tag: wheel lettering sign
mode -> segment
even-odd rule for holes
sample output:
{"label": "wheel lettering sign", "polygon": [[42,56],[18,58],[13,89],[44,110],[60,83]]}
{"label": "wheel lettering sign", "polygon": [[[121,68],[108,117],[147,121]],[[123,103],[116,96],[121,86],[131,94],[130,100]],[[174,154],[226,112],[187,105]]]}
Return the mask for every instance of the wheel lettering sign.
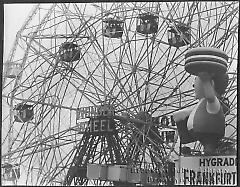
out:
{"label": "wheel lettering sign", "polygon": [[104,132],[113,132],[113,130],[114,130],[112,125],[113,121],[114,120],[110,118],[100,117],[94,117],[96,118],[91,118],[87,121],[77,123],[77,126],[73,129],[75,130],[79,133],[82,133],[87,132],[93,134],[91,133]]}
{"label": "wheel lettering sign", "polygon": [[89,117],[96,117],[98,114],[98,107],[94,106],[89,106],[87,107],[82,107],[78,109],[77,110],[77,115],[76,113],[77,119],[77,120],[79,119],[83,119]]}
{"label": "wheel lettering sign", "polygon": [[[174,120],[173,119],[172,114],[170,117],[165,115],[161,116],[155,117],[154,116],[152,120],[154,124],[158,124],[164,126],[174,126],[176,125]],[[170,118],[170,122],[169,120]]]}

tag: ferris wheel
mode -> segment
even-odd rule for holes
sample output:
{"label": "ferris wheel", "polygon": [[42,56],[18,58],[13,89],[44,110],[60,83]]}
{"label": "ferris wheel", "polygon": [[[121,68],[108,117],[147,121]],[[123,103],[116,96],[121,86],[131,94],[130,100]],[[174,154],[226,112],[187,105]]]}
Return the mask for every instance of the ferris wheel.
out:
{"label": "ferris wheel", "polygon": [[[229,56],[227,73],[229,77],[228,87],[221,101],[229,107],[226,113],[226,133],[221,145],[229,143],[236,147],[237,105],[237,71],[238,45],[238,2],[134,2],[132,3],[76,3],[39,4],[34,7],[16,36],[15,42],[4,65],[3,73],[2,100],[2,161],[6,180],[13,181],[22,180],[25,184],[38,185],[134,185],[138,183],[151,185],[171,183],[171,163],[179,155],[180,145],[175,123],[172,117],[172,113],[181,109],[190,107],[196,104],[193,87],[194,77],[184,70],[184,54],[189,49],[197,47],[214,47],[222,49]],[[158,181],[142,182],[104,174],[95,177],[90,171],[103,170],[105,166],[113,170],[130,167],[145,170],[151,170],[150,175],[161,179]],[[191,145],[191,149],[195,151],[201,151],[201,144],[197,142]]]}

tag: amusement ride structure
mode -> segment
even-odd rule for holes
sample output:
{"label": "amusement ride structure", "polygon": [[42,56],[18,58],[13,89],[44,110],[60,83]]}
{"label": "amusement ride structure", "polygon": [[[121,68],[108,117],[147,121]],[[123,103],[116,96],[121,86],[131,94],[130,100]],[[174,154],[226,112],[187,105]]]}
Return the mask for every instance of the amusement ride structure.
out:
{"label": "amusement ride structure", "polygon": [[[176,125],[172,115],[175,111],[196,105],[193,86],[194,78],[184,68],[185,61],[184,56],[187,50],[198,47],[213,47],[221,49],[228,55],[227,71],[229,80],[226,90],[221,99],[221,103],[227,108],[225,112],[226,130],[225,136],[221,141],[217,151],[220,156],[236,150],[237,103],[237,74],[239,2],[189,2],[140,2],[118,3],[78,3],[36,4],[16,35],[15,41],[3,68],[2,91],[2,181],[11,181],[17,183],[21,181],[28,185],[99,185],[174,184],[174,172],[173,161],[187,150],[192,154],[202,154],[202,146],[198,141],[190,144],[188,149],[182,147],[180,142]],[[130,176],[124,179],[119,175],[111,175],[111,171],[116,171],[120,169],[146,171],[147,175],[152,177],[150,181],[135,178]],[[108,175],[95,176],[90,172],[95,169],[102,169],[108,166]]]}

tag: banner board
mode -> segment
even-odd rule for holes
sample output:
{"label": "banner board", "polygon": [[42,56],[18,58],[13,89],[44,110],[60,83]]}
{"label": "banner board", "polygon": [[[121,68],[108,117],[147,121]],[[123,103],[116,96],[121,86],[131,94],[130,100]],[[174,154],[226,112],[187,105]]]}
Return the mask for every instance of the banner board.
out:
{"label": "banner board", "polygon": [[227,156],[182,156],[177,160],[175,162],[175,184],[180,185],[208,185],[231,186],[237,186],[237,160],[236,155],[229,155]]}
{"label": "banner board", "polygon": [[157,171],[152,170],[148,169],[142,169],[137,167],[125,165],[113,165],[93,164],[88,164],[87,167],[87,178],[90,179],[96,179],[112,181],[117,181],[133,183],[137,184],[150,185],[158,185],[162,183],[162,181],[161,174]]}
{"label": "banner board", "polygon": [[89,106],[87,107],[82,107],[77,109],[76,114],[76,118],[77,120],[82,119],[84,119],[88,117],[95,117],[99,114],[98,113],[99,106]]}
{"label": "banner board", "polygon": [[114,120],[111,118],[103,116],[101,116],[99,117],[90,118],[90,120],[82,122],[78,122],[76,128],[74,129],[80,133],[82,133],[87,132],[92,134],[97,133],[99,134],[104,133],[112,133],[115,129]]}

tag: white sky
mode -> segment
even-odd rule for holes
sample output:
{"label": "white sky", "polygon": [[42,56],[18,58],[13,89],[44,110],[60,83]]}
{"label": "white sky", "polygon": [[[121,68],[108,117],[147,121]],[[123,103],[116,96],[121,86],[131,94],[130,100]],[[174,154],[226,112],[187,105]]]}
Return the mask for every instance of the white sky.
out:
{"label": "white sky", "polygon": [[33,4],[4,4],[4,51],[3,55],[4,61],[6,60],[13,45],[16,35],[17,32],[23,24],[28,15],[30,11],[33,6]]}

